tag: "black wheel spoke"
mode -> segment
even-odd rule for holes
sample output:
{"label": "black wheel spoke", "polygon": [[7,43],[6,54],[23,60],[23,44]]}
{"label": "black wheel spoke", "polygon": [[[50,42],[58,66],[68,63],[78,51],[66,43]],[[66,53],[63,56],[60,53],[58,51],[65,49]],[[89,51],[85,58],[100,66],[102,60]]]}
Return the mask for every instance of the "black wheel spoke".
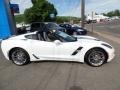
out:
{"label": "black wheel spoke", "polygon": [[87,58],[88,63],[93,66],[100,66],[104,63],[106,59],[106,55],[105,54],[102,50],[96,49],[92,50],[91,50],[88,55]]}
{"label": "black wheel spoke", "polygon": [[21,49],[15,49],[17,50],[13,51],[11,55],[12,59],[13,62],[18,65],[24,65],[27,61],[28,60],[26,52]]}

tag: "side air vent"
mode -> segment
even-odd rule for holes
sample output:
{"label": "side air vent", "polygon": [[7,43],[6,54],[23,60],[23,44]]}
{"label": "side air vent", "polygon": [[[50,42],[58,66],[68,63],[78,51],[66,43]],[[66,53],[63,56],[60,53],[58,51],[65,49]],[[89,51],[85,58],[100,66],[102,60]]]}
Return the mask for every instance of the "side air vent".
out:
{"label": "side air vent", "polygon": [[36,59],[39,59],[36,55],[32,54]]}
{"label": "side air vent", "polygon": [[80,47],[71,54],[74,55],[75,55],[84,47]]}

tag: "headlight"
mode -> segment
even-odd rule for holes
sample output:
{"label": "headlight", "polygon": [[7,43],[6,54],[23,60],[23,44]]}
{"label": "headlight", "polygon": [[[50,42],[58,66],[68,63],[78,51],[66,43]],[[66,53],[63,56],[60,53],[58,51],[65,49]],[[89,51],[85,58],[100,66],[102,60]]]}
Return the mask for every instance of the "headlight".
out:
{"label": "headlight", "polygon": [[102,45],[107,47],[111,49],[112,49],[112,46],[111,46],[107,44],[103,43]]}

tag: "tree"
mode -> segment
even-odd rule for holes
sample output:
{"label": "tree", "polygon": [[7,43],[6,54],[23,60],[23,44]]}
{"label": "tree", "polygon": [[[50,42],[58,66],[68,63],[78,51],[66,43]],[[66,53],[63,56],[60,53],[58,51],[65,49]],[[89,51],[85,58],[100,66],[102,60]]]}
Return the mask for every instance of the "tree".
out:
{"label": "tree", "polygon": [[19,14],[21,15],[15,15],[15,19],[16,23],[20,23],[24,22],[24,18],[23,14]]}
{"label": "tree", "polygon": [[58,23],[70,22],[70,20],[76,21],[80,21],[80,18],[76,17],[68,16],[57,16],[56,21]]}
{"label": "tree", "polygon": [[31,0],[32,4],[34,5],[36,2],[36,0]]}
{"label": "tree", "polygon": [[47,21],[51,21],[52,19],[50,15],[53,14],[54,14],[55,17],[53,18],[55,19],[57,14],[57,10],[55,9],[54,5],[50,3],[46,0],[32,0],[33,6],[30,8],[25,10],[24,14],[25,16],[25,20],[27,23],[38,22]]}
{"label": "tree", "polygon": [[120,16],[120,10],[113,10],[115,11],[111,11],[107,13],[104,13],[103,15],[111,17],[114,16]]}
{"label": "tree", "polygon": [[115,16],[120,16],[120,11],[119,10],[115,10],[114,12]]}

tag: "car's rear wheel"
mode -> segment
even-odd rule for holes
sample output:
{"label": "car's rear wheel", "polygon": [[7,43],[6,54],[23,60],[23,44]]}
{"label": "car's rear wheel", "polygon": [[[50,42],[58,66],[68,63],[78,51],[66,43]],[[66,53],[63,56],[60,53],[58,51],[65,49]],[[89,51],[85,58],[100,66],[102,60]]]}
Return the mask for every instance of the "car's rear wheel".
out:
{"label": "car's rear wheel", "polygon": [[12,50],[10,54],[11,59],[14,64],[21,66],[29,63],[30,59],[28,53],[24,50],[20,48],[15,48],[17,49]]}
{"label": "car's rear wheel", "polygon": [[106,62],[107,58],[107,55],[105,51],[104,50],[95,48],[96,49],[92,49],[87,52],[85,56],[85,59],[86,63],[94,67],[98,67],[102,65]]}

